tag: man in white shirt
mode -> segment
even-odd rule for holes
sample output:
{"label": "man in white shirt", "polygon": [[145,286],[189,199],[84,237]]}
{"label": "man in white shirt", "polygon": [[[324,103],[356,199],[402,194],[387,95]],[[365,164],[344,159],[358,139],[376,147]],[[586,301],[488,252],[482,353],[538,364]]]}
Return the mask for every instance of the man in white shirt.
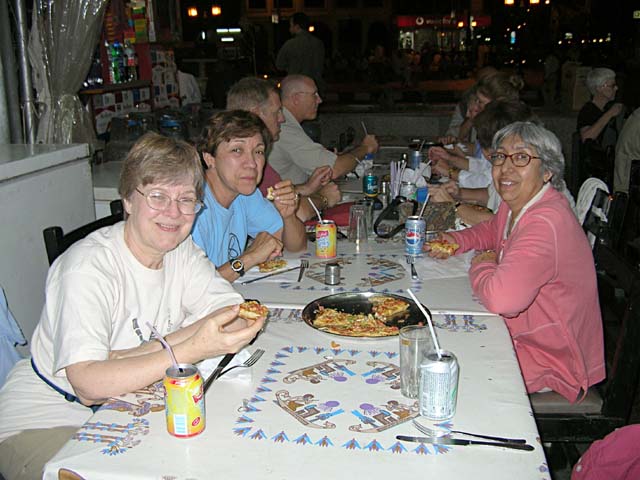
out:
{"label": "man in white shirt", "polygon": [[300,123],[306,120],[316,119],[318,107],[322,100],[318,92],[315,82],[309,77],[302,75],[288,75],[281,83],[281,97],[285,121],[281,126],[281,131],[279,141],[275,142],[269,154],[268,161],[272,167],[281,177],[290,179],[296,184],[304,183],[312,172],[318,167],[325,165],[332,167],[334,179],[346,174],[353,170],[359,161],[368,153],[377,152],[378,144],[374,135],[366,135],[359,146],[346,153],[338,154],[328,150],[320,144],[313,141],[303,130]]}

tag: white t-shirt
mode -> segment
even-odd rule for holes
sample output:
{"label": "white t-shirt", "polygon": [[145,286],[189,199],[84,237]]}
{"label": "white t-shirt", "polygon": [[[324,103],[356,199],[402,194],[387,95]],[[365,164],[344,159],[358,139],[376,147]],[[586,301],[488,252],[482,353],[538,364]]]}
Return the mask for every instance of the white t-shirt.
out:
{"label": "white t-shirt", "polygon": [[[47,278],[45,306],[31,342],[31,354],[40,372],[60,388],[70,393],[75,393],[65,376],[65,367],[82,361],[108,359],[109,351],[136,347],[151,337],[147,321],[164,335],[191,324],[212,311],[224,306],[241,303],[242,298],[227,281],[218,275],[213,265],[189,237],[175,249],[165,255],[162,268],[157,270],[147,268],[139,263],[124,242],[124,221],[93,233],[75,244],[52,265]],[[17,363],[0,393],[0,441],[25,429],[83,424],[91,415],[91,410],[77,403],[68,402],[35,375],[28,360]]]}

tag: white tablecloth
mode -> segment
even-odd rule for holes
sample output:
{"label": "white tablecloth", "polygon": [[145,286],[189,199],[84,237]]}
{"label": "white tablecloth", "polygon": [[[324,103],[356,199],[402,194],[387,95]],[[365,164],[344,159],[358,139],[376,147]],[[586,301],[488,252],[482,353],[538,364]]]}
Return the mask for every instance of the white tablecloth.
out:
{"label": "white tablecloth", "polygon": [[414,401],[403,397],[397,388],[398,338],[376,340],[347,339],[316,331],[299,321],[299,311],[273,310],[265,333],[248,349],[263,348],[267,352],[252,369],[252,381],[215,382],[206,396],[207,423],[204,433],[191,439],[176,439],[166,432],[161,389],[152,389],[128,402],[113,402],[96,413],[46,466],[45,479],[55,480],[60,468],[67,468],[88,479],[146,478],[205,479],[213,478],[310,479],[344,478],[352,475],[373,480],[388,480],[396,477],[471,479],[550,479],[545,458],[508,332],[501,318],[493,316],[438,315],[435,319],[441,345],[457,354],[460,366],[459,396],[456,416],[444,427],[496,435],[525,438],[536,450],[529,452],[479,446],[451,446],[398,442],[395,435],[419,435],[409,420],[416,414]]}
{"label": "white tablecloth", "polygon": [[[450,312],[489,315],[484,306],[474,299],[467,273],[469,261],[469,256],[456,257],[445,260],[436,260],[425,256],[417,258],[416,265],[420,280],[412,280],[405,260],[403,235],[399,234],[392,240],[382,240],[371,237],[366,245],[356,253],[355,244],[339,239],[337,248],[338,256],[330,260],[315,258],[315,245],[310,242],[309,251],[301,255],[284,254],[292,263],[301,257],[308,259],[311,265],[300,283],[296,282],[298,272],[272,277],[266,281],[258,281],[245,286],[236,281],[233,286],[246,298],[257,299],[271,307],[302,308],[317,298],[338,293],[366,291],[399,294],[407,297],[406,289],[410,288],[433,313]],[[341,273],[342,279],[340,285],[330,286],[324,285],[324,267],[327,262],[338,261],[342,266]]]}

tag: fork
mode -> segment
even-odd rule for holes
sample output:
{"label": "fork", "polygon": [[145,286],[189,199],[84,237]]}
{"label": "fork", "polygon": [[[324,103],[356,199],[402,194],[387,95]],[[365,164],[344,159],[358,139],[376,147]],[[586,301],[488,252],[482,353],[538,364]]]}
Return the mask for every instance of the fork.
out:
{"label": "fork", "polygon": [[458,430],[448,430],[439,429],[437,430],[431,429],[421,424],[417,420],[413,419],[413,424],[419,431],[430,437],[434,437],[436,438],[450,436],[452,432],[473,437],[497,441],[505,443],[513,443],[522,444],[526,443],[526,439],[518,439],[501,437],[477,434]]}
{"label": "fork", "polygon": [[253,366],[261,357],[266,351],[262,349],[257,349],[254,353],[241,364],[235,365],[228,368],[224,370],[219,374],[217,378],[219,378],[235,368],[245,368]]}
{"label": "fork", "polygon": [[302,259],[300,264],[300,268],[299,275],[297,281],[299,283],[301,281],[305,271],[309,266],[309,261],[306,259]]}
{"label": "fork", "polygon": [[411,271],[411,278],[414,280],[418,280],[419,278],[414,264],[415,260],[414,256],[408,255],[407,254],[406,259],[407,263],[410,265]]}

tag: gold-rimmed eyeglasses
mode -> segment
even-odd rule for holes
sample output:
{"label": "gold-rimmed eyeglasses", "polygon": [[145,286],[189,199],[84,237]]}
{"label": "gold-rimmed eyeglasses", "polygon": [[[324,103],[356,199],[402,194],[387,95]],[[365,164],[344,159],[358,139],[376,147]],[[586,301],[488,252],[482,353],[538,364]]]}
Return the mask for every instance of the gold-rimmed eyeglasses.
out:
{"label": "gold-rimmed eyeglasses", "polygon": [[295,93],[301,94],[305,94],[313,96],[317,98],[320,98],[318,91],[312,92],[303,91],[299,91]]}
{"label": "gold-rimmed eyeglasses", "polygon": [[507,158],[509,158],[514,166],[519,167],[525,167],[529,164],[532,159],[540,159],[540,157],[536,157],[524,152],[517,152],[512,154],[508,154],[500,152],[496,152],[490,156],[490,160],[493,166],[500,166],[504,164]]}
{"label": "gold-rimmed eyeglasses", "polygon": [[172,201],[176,202],[180,212],[185,215],[193,215],[199,212],[203,208],[203,203],[196,198],[188,197],[173,199],[169,196],[159,191],[153,190],[145,194],[136,187],[136,191],[145,198],[147,204],[151,209],[159,211],[166,211],[171,205]]}

